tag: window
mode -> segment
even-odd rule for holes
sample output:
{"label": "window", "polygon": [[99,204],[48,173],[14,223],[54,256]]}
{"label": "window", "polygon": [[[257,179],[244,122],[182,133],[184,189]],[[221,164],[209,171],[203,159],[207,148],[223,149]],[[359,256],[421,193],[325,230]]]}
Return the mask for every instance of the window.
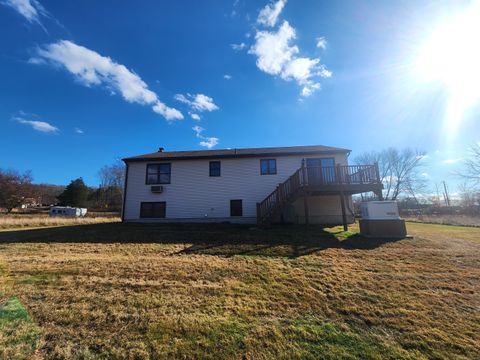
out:
{"label": "window", "polygon": [[217,177],[221,176],[221,165],[220,161],[210,161],[209,166],[209,176],[212,177]]}
{"label": "window", "polygon": [[143,218],[165,218],[166,210],[166,202],[143,202],[141,203],[140,212],[140,217]]}
{"label": "window", "polygon": [[335,159],[333,158],[310,158],[306,159],[306,166],[309,167],[334,167],[335,165]]}
{"label": "window", "polygon": [[243,211],[242,200],[231,200],[230,203],[230,216],[243,216]]}
{"label": "window", "polygon": [[276,159],[261,159],[260,162],[261,171],[261,175],[269,175],[276,174],[277,172],[276,163]]}
{"label": "window", "polygon": [[171,164],[167,163],[168,164],[147,164],[146,185],[155,184],[169,184],[171,177]]}

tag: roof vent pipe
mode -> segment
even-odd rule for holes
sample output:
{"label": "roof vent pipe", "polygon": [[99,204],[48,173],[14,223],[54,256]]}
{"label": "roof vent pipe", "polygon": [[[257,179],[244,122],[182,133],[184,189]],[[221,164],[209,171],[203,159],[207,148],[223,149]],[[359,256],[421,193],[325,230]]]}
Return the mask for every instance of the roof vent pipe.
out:
{"label": "roof vent pipe", "polygon": [[164,147],[159,147],[158,152],[163,152],[164,151]]}

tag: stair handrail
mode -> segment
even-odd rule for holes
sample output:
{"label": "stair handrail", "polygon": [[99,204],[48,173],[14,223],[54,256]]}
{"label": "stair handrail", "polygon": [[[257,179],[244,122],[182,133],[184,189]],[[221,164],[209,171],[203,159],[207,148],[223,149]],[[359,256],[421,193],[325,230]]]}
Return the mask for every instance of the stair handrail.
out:
{"label": "stair handrail", "polygon": [[257,211],[261,212],[256,216],[261,220],[262,220],[270,215],[270,214],[275,212],[299,190],[302,186],[302,180],[299,173],[303,170],[300,168],[286,180],[278,185],[263,201],[257,204]]}
{"label": "stair handrail", "polygon": [[304,161],[301,167],[282,183],[279,183],[277,187],[263,200],[257,204],[257,223],[261,223],[275,214],[283,208],[284,204],[288,203],[296,195],[306,186],[326,185],[363,184],[380,183],[381,181],[379,177],[378,164],[370,165],[338,165],[328,167],[322,166],[314,166],[306,167]]}

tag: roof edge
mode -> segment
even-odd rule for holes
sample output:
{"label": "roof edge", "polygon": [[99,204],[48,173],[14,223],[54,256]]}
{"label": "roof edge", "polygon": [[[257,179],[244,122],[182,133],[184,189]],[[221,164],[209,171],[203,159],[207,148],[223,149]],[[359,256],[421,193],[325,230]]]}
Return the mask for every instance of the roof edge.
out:
{"label": "roof edge", "polygon": [[250,158],[272,156],[279,156],[306,155],[323,154],[328,155],[338,153],[350,153],[351,149],[339,148],[324,150],[287,151],[277,152],[268,152],[268,148],[265,148],[266,151],[261,153],[247,154],[229,153],[231,154],[222,154],[214,155],[216,154],[200,155],[170,156],[148,157],[150,158],[141,157],[145,155],[124,158],[122,159],[125,163],[132,162],[139,162],[185,160],[201,159],[242,158]]}

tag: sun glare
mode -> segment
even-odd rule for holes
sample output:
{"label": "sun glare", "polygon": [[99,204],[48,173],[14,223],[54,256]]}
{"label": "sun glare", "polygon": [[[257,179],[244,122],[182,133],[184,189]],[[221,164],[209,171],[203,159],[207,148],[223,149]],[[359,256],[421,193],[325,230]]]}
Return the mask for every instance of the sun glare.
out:
{"label": "sun glare", "polygon": [[449,132],[454,132],[458,126],[466,109],[480,98],[480,2],[476,1],[464,12],[451,18],[438,27],[434,29],[421,50],[417,66],[423,81],[440,81],[446,86],[449,92],[449,99],[446,112],[446,127]]}

